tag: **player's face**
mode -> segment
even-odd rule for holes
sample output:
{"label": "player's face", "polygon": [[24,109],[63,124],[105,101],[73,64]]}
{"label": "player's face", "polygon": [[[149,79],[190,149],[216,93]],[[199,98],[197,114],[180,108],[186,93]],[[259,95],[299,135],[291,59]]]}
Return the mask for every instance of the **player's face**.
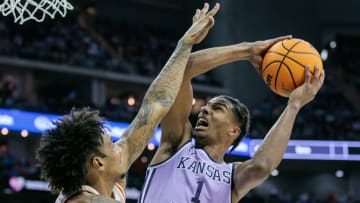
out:
{"label": "player's face", "polygon": [[108,175],[116,177],[116,176],[120,176],[122,174],[121,153],[121,148],[113,142],[110,136],[106,133],[104,133],[103,136],[103,143],[102,147],[101,152],[105,154],[105,156],[103,159],[105,163],[105,169],[108,174]]}
{"label": "player's face", "polygon": [[197,141],[204,144],[216,143],[221,142],[222,138],[227,135],[231,127],[235,125],[235,116],[232,110],[233,108],[232,104],[224,98],[216,97],[210,100],[209,100],[207,104],[201,108],[196,125],[194,129],[194,135]]}

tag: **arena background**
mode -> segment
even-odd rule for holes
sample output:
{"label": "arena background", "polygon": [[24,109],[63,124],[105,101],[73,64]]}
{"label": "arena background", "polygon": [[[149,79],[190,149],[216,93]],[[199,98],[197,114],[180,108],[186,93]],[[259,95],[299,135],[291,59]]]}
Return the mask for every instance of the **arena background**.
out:
{"label": "arena background", "polygon": [[[193,0],[113,0],[91,1],[71,1],[76,9],[64,18],[49,19],[42,23],[29,22],[21,26],[13,23],[11,17],[0,17],[0,164],[0,203],[25,202],[53,202],[56,196],[47,191],[46,183],[40,181],[38,168],[34,156],[42,130],[17,127],[10,122],[14,119],[20,124],[33,123],[30,117],[22,116],[29,112],[37,112],[45,116],[66,114],[72,107],[89,106],[100,109],[110,121],[127,123],[134,117],[147,87],[169,57],[178,40],[190,24],[194,10],[202,6],[205,1]],[[232,0],[221,0],[221,9],[216,18],[216,24],[204,42],[196,46],[194,50],[211,47],[265,39],[288,34],[310,41],[321,53],[327,77],[324,86],[315,101],[302,110],[298,118],[292,136],[294,140],[309,141],[295,146],[295,151],[300,149],[300,156],[284,159],[280,166],[266,182],[252,191],[240,202],[257,203],[266,202],[307,203],[360,202],[360,96],[359,92],[360,76],[360,0],[338,1],[333,0],[273,1],[260,0],[254,1]],[[261,139],[278,116],[287,100],[273,94],[247,62],[236,62],[217,69],[194,80],[195,102],[191,119],[198,112],[200,107],[209,97],[220,94],[229,94],[238,98],[250,107],[253,117],[249,140]],[[129,171],[128,202],[135,202],[143,182],[146,167],[156,148],[156,138]],[[336,161],[324,148],[314,148],[325,143],[325,147],[335,146],[335,152],[344,153]],[[227,160],[241,161],[248,159],[250,154],[227,155]],[[313,160],[317,149],[325,156]],[[208,1],[212,6],[216,1]]]}

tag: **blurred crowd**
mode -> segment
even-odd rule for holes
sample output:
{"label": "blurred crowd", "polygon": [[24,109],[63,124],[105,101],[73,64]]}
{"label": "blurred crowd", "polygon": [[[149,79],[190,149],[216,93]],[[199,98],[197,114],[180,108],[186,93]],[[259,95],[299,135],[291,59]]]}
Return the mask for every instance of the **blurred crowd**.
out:
{"label": "blurred crowd", "polygon": [[[120,72],[124,74],[132,74],[152,77],[156,75],[169,56],[176,45],[176,40],[163,37],[177,34],[163,34],[170,31],[153,28],[130,26],[125,24],[116,26],[105,22],[90,26],[77,18],[76,23],[52,21],[46,26],[35,24],[20,27],[10,22],[0,20],[0,56],[33,60],[57,64],[66,64],[76,68],[99,69],[112,72]],[[356,76],[347,65],[338,67],[331,64],[325,64],[326,76],[325,84],[315,100],[304,108],[297,119],[293,132],[294,139],[350,140],[360,140],[360,119],[359,110],[353,107],[358,101],[348,101],[352,96],[346,98],[346,92],[342,81],[347,81],[350,74]],[[127,122],[132,120],[137,112],[140,102],[129,103],[129,98],[138,99],[143,97],[137,93],[126,92],[115,97],[108,98],[103,106],[95,106],[90,99],[84,99],[74,87],[55,84],[47,89],[38,91],[36,104],[29,104],[26,98],[18,93],[17,86],[21,82],[11,75],[0,72],[0,107],[14,108],[40,112],[62,114],[68,112],[72,107],[89,106],[99,108],[108,119]],[[252,120],[251,130],[249,136],[255,138],[262,138],[279,116],[286,104],[286,100],[274,94],[270,94],[267,98],[255,105],[251,106]],[[354,65],[357,61],[344,57],[343,49],[348,53],[350,49],[346,48],[339,48],[338,54],[342,61],[338,60],[337,63]],[[214,85],[209,76],[198,81]],[[193,125],[198,112],[194,111],[191,117]],[[352,80],[352,86],[357,87],[356,80]],[[343,74],[338,74],[340,69]]]}
{"label": "blurred crowd", "polygon": [[[94,69],[136,75],[151,77],[156,76],[175,48],[179,35],[174,31],[141,25],[136,25],[120,24],[114,25],[109,22],[99,22],[90,26],[81,16],[77,19],[62,21],[53,21],[41,24],[36,23],[34,24],[20,26],[9,21],[0,20],[0,56],[5,56],[15,58],[27,59],[57,64],[64,64],[76,68]],[[207,85],[211,82],[211,78],[204,77],[197,81]],[[220,85],[211,83],[211,85]]]}
{"label": "blurred crowd", "polygon": [[9,181],[10,177],[19,176],[23,177],[27,179],[31,179],[35,180],[39,179],[40,175],[39,169],[36,165],[34,161],[31,161],[25,157],[21,159],[15,157],[14,155],[14,151],[9,149],[9,146],[6,139],[2,139],[0,136],[0,193],[5,193],[10,192]]}
{"label": "blurred crowd", "polygon": [[[157,36],[152,34],[150,31],[146,33],[141,30],[137,30],[127,29],[124,25],[124,34],[116,29],[111,29],[111,33],[102,33],[104,42],[90,35],[80,24],[69,21],[63,22],[50,22],[48,26],[41,24],[33,24],[30,26],[19,26],[10,22],[0,21],[0,27],[1,43],[0,54],[6,56],[52,63],[70,65],[79,68],[95,69],[142,75],[153,75],[156,70],[158,65],[154,61],[166,59],[168,54],[172,51],[174,45],[170,41],[166,43],[161,43]],[[110,53],[109,48],[115,49],[117,53]],[[136,35],[127,36],[133,33],[143,35],[142,38]],[[148,66],[142,66],[145,62]],[[153,53],[151,55],[146,53]]]}
{"label": "blurred crowd", "polygon": [[[297,118],[293,129],[292,136],[293,139],[305,139],[328,140],[360,140],[360,114],[344,96],[343,91],[334,78],[330,70],[326,75],[325,83],[313,102],[308,104],[302,109]],[[259,104],[252,108],[252,126],[250,134],[251,137],[262,138],[279,116],[286,104],[286,99],[280,97],[272,94]]]}

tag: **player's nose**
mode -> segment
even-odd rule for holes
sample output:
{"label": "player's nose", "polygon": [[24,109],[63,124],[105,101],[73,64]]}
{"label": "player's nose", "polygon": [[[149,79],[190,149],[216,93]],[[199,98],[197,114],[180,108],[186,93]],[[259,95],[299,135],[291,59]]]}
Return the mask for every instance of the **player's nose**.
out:
{"label": "player's nose", "polygon": [[209,112],[209,107],[207,106],[202,106],[200,110],[201,113],[207,115]]}

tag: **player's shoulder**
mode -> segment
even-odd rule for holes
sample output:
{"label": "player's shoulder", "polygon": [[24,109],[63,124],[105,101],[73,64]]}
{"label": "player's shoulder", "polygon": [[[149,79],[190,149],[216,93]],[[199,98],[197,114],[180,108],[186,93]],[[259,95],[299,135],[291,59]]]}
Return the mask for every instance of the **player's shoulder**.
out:
{"label": "player's shoulder", "polygon": [[90,203],[92,194],[87,193],[83,192],[79,192],[79,193],[73,195],[69,198],[63,203]]}
{"label": "player's shoulder", "polygon": [[101,196],[102,195],[93,194],[86,192],[80,192],[78,193],[67,200],[66,203],[91,203],[96,202],[100,203],[101,202],[112,203],[116,203],[117,201]]}

